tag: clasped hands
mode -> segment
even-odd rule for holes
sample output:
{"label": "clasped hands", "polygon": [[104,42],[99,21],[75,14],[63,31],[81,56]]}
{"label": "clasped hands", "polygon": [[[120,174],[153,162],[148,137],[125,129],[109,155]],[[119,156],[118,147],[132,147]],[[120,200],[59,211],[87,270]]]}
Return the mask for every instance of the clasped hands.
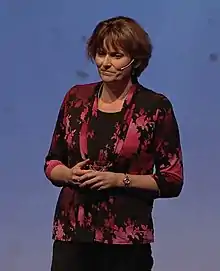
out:
{"label": "clasped hands", "polygon": [[68,179],[69,179],[68,183],[72,183],[76,184],[81,188],[86,188],[101,190],[121,186],[122,181],[124,177],[123,178],[124,175],[120,173],[108,172],[102,172],[89,169],[84,169],[87,164],[89,163],[89,159],[86,160],[81,162],[80,162],[73,167],[73,168],[69,169]]}

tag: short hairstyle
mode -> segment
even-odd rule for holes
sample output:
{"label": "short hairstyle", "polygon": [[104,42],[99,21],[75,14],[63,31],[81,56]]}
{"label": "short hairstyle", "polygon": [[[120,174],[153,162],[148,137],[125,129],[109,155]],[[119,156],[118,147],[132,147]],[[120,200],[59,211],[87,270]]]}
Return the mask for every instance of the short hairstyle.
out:
{"label": "short hairstyle", "polygon": [[134,68],[135,76],[138,78],[148,65],[150,59],[152,54],[152,46],[150,38],[148,34],[134,19],[127,17],[122,16],[118,16],[99,22],[95,28],[91,36],[87,42],[87,54],[89,58],[93,61],[95,57],[97,52],[104,49],[104,39],[106,45],[111,46],[116,50],[121,49],[133,59],[134,59]]}

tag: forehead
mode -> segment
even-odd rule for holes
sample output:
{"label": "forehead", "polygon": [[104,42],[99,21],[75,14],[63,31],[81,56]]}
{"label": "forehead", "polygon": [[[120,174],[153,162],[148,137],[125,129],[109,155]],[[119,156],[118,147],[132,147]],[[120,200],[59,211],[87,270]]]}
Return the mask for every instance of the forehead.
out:
{"label": "forehead", "polygon": [[112,38],[111,36],[106,36],[98,45],[98,50],[102,50],[106,52],[120,52],[124,54],[128,55],[128,53],[122,44],[120,40],[116,38]]}

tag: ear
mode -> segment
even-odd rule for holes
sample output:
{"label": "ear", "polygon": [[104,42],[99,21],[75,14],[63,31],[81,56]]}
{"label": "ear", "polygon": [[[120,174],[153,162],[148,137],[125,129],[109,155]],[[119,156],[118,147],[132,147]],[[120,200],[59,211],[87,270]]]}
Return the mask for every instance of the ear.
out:
{"label": "ear", "polygon": [[133,68],[136,69],[140,66],[140,61],[136,60],[134,60],[133,64]]}

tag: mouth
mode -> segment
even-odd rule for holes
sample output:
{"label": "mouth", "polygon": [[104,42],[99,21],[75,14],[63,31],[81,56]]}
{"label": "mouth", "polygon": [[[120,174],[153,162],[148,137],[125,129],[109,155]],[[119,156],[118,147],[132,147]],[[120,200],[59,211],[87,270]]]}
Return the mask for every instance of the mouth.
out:
{"label": "mouth", "polygon": [[101,71],[100,70],[101,74],[106,75],[113,75],[114,73],[113,72],[105,71]]}

